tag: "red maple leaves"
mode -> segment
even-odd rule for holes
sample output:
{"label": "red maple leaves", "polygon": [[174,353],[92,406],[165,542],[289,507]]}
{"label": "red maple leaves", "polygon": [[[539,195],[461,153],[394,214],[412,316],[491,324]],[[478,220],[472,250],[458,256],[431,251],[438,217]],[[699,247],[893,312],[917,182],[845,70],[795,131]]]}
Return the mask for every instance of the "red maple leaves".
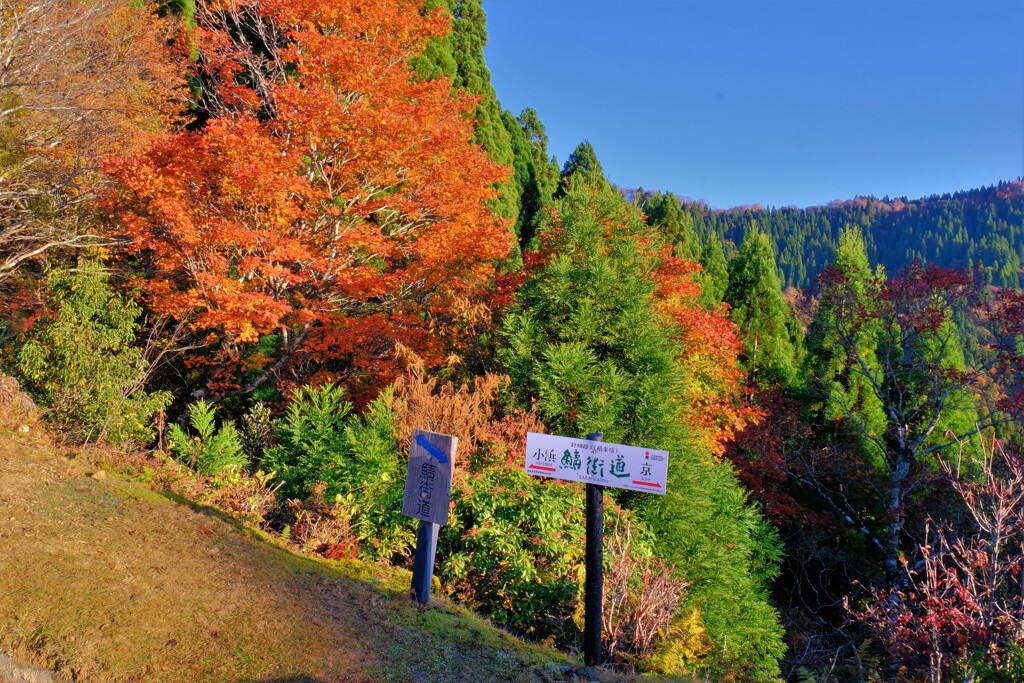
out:
{"label": "red maple leaves", "polygon": [[108,167],[121,186],[108,203],[146,269],[137,282],[154,312],[187,322],[194,335],[209,343],[207,387],[215,393],[244,391],[285,370],[294,381],[343,378],[372,383],[387,382],[396,371],[395,345],[406,344],[432,365],[459,348],[459,317],[486,291],[496,260],[508,254],[512,233],[488,208],[494,185],[507,174],[472,143],[474,98],[450,95],[450,82],[415,80],[408,63],[430,37],[445,31],[446,20],[439,11],[422,16],[413,2],[341,0],[271,0],[225,9],[212,5],[201,13],[190,45],[208,119],[199,131],[166,136],[144,154],[116,159]]}

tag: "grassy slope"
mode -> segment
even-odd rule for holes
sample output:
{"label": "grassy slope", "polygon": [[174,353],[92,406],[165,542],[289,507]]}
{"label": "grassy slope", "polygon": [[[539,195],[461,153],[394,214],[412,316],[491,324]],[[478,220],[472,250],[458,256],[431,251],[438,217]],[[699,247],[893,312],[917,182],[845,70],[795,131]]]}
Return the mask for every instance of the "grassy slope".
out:
{"label": "grassy slope", "polygon": [[31,435],[0,429],[0,643],[75,680],[104,681],[550,681],[566,659],[558,653],[517,641],[464,610],[444,603],[423,610],[408,600],[408,573],[354,562],[342,563],[298,557],[213,511],[192,506],[143,483],[89,477],[89,463],[60,456],[34,428]]}

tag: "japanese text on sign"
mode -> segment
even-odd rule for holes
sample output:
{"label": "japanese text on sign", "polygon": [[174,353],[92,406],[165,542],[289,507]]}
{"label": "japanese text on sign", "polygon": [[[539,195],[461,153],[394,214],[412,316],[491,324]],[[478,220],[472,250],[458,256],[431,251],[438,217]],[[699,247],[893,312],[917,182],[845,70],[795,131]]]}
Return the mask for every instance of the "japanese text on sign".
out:
{"label": "japanese text on sign", "polygon": [[668,452],[661,450],[551,435],[528,433],[527,438],[525,470],[528,474],[652,493],[664,494],[667,480]]}
{"label": "japanese text on sign", "polygon": [[417,488],[418,494],[418,514],[425,517],[429,517],[431,513],[431,498],[433,493],[435,472],[436,468],[434,464],[428,461],[423,461],[420,467],[419,480]]}
{"label": "japanese text on sign", "polygon": [[408,465],[402,511],[404,515],[427,522],[445,524],[448,518],[453,462],[457,445],[457,437],[417,429],[413,431],[410,447],[410,456]]}

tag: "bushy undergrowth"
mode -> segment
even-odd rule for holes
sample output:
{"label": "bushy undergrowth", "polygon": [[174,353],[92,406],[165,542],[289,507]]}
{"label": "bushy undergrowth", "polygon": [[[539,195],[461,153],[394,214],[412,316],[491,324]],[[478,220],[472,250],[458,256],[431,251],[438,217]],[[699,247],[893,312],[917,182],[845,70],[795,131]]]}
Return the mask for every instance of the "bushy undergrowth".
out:
{"label": "bushy undergrowth", "polygon": [[[401,516],[405,456],[401,453],[394,435],[393,391],[385,391],[359,414],[343,398],[343,391],[334,387],[302,387],[295,392],[275,430],[276,445],[268,449],[262,461],[263,470],[276,472],[283,498],[290,501],[294,515],[289,532],[307,536],[305,545],[345,554],[359,554],[369,559],[388,559],[407,556],[415,541],[415,531],[410,520]],[[320,521],[337,530],[333,537],[314,532]]]}
{"label": "bushy undergrowth", "polygon": [[40,320],[31,337],[17,348],[16,367],[26,389],[38,403],[46,408],[48,420],[71,442],[104,441],[119,445],[148,443],[154,436],[153,415],[171,402],[169,392],[145,392],[143,388],[150,366],[136,342],[137,321],[141,313],[139,305],[112,290],[103,267],[98,261],[82,258],[74,270],[55,270],[49,274],[48,314]]}
{"label": "bushy undergrowth", "polygon": [[189,407],[190,424],[195,434],[191,437],[177,424],[170,425],[169,439],[173,455],[181,462],[191,467],[203,475],[212,476],[220,474],[230,469],[241,469],[249,464],[243,450],[239,432],[232,421],[224,421],[219,429],[216,426],[215,410],[213,405],[202,400]]}
{"label": "bushy undergrowth", "polygon": [[584,549],[585,518],[580,487],[538,480],[519,470],[499,465],[485,468],[460,482],[453,494],[454,505],[451,519],[440,535],[438,551],[446,560],[438,566],[438,574],[453,593],[463,601],[485,611],[499,624],[536,637],[554,636],[560,642],[572,641],[578,631],[572,621],[578,600]]}
{"label": "bushy undergrowth", "polygon": [[[257,473],[245,474],[244,436],[227,420],[217,430],[213,406],[202,402],[190,406],[191,434],[172,426],[170,440],[176,460],[207,476],[208,484],[197,493],[204,500],[283,534],[298,547],[336,559],[355,557],[410,566],[415,545],[416,522],[401,515],[407,445],[396,434],[408,434],[411,421],[435,426],[455,421],[469,447],[459,453],[449,523],[441,528],[435,572],[445,592],[515,632],[573,649],[581,645],[585,519],[582,486],[527,476],[517,465],[523,428],[543,429],[537,418],[517,412],[504,416],[498,400],[500,378],[488,377],[471,388],[453,386],[427,377],[414,366],[402,381],[357,412],[336,387],[297,389],[278,419],[257,420],[273,432],[258,439],[266,448]],[[670,666],[655,659],[666,634],[682,634],[677,624],[684,586],[663,576],[675,588],[662,596],[661,613],[644,615],[633,609],[608,612],[606,640],[611,652],[635,665],[667,671],[681,671],[678,656]],[[651,598],[652,566],[672,574],[665,562],[653,565],[654,539],[646,524],[608,498],[606,517],[608,528],[631,527],[633,543],[608,548],[608,563],[620,569],[619,604],[636,607]],[[689,644],[708,640],[698,617]],[[647,636],[636,637],[639,618]],[[276,506],[267,499],[278,493]]]}
{"label": "bushy undergrowth", "polygon": [[309,496],[313,486],[320,482],[326,484],[325,495],[330,499],[339,499],[358,507],[362,500],[375,500],[397,476],[399,465],[397,444],[393,435],[392,393],[387,391],[370,404],[363,415],[354,413],[352,405],[344,400],[344,391],[335,387],[314,388],[304,387],[296,391],[283,417],[277,424],[276,437],[278,445],[268,450],[263,460],[264,469],[276,471],[283,483],[282,494],[290,498],[304,498]]}

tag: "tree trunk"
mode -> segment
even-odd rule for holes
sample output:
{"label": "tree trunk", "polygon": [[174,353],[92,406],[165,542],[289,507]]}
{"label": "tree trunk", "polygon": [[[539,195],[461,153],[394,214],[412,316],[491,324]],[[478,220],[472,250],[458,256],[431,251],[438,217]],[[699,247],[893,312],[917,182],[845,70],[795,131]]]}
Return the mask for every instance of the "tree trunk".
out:
{"label": "tree trunk", "polygon": [[901,449],[898,454],[891,472],[889,482],[887,510],[889,523],[885,547],[885,564],[888,582],[890,586],[895,587],[900,578],[899,553],[899,544],[905,521],[904,501],[913,454]]}

